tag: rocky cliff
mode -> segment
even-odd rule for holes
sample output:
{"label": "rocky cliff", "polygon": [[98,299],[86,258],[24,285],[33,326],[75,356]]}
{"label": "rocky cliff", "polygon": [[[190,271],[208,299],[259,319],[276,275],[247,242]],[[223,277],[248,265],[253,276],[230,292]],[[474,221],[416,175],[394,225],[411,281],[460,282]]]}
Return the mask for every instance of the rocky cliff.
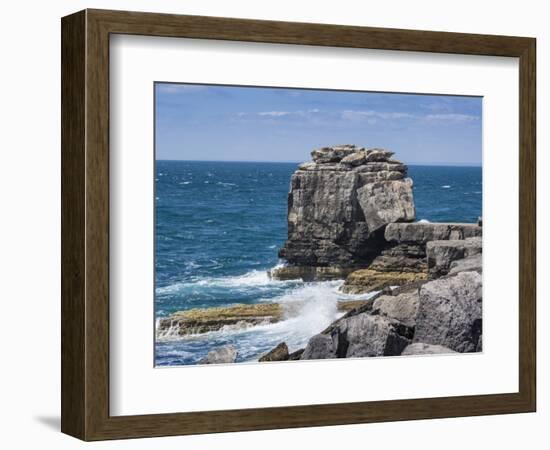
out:
{"label": "rocky cliff", "polygon": [[288,198],[288,239],[278,254],[289,264],[272,272],[274,277],[313,279],[341,278],[353,268],[366,266],[387,244],[384,235],[386,224],[397,222],[410,222],[416,220],[411,179],[407,178],[407,166],[392,158],[393,153],[382,149],[367,149],[353,145],[341,145],[312,151],[312,162],[303,163],[292,176]]}

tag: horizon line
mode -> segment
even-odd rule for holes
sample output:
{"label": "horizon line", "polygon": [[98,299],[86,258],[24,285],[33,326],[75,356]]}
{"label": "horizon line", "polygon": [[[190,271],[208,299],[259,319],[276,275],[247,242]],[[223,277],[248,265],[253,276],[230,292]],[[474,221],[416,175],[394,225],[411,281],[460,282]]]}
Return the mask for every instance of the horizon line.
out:
{"label": "horizon line", "polygon": [[[155,162],[212,162],[235,163],[260,163],[301,164],[307,162],[313,162],[311,161],[279,161],[257,160],[210,160],[188,159],[155,159]],[[429,166],[452,167],[477,167],[482,168],[482,163],[466,162],[403,162],[403,164],[410,166]]]}

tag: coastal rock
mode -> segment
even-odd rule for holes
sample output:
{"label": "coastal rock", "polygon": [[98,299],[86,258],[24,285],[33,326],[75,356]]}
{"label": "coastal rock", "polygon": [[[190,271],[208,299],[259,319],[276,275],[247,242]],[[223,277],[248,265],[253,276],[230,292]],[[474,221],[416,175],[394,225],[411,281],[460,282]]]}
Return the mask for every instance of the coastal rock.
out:
{"label": "coastal rock", "polygon": [[370,269],[381,271],[392,271],[423,272],[428,271],[427,248],[427,242],[434,241],[463,240],[476,237],[481,238],[482,228],[475,224],[441,223],[415,222],[413,223],[391,223],[386,226],[384,235],[388,245],[374,258],[369,266]]}
{"label": "coastal rock", "polygon": [[481,237],[482,233],[482,228],[476,224],[462,223],[442,223],[416,222],[414,223],[399,223],[389,224],[385,230],[385,238],[388,242],[425,244],[430,241],[439,240],[459,240],[474,237]]}
{"label": "coastal rock", "polygon": [[482,241],[480,237],[475,237],[462,240],[440,240],[428,242],[426,246],[428,269],[429,274],[431,278],[437,278],[445,275],[449,273],[452,263],[455,261],[481,254],[482,250]]}
{"label": "coastal rock", "polygon": [[300,359],[319,359],[398,355],[411,342],[412,330],[405,325],[395,320],[365,312],[343,319],[330,329],[330,333],[316,335],[310,339]]}
{"label": "coastal rock", "polygon": [[358,200],[363,211],[368,228],[372,232],[392,222],[409,222],[415,220],[415,210],[412,189],[412,180],[408,178],[404,180],[385,181],[369,183],[357,190]]}
{"label": "coastal rock", "polygon": [[259,362],[285,361],[289,359],[289,353],[287,345],[285,342],[281,342],[281,343],[264,355],[259,358]]}
{"label": "coastal rock", "polygon": [[387,244],[384,238],[384,228],[386,224],[395,221],[414,220],[414,204],[412,196],[412,182],[406,178],[406,166],[390,158],[393,153],[382,149],[368,150],[352,145],[321,148],[312,152],[313,162],[301,164],[292,176],[288,202],[288,238],[278,255],[287,261],[287,266],[270,272],[273,277],[282,279],[299,278],[306,280],[332,279],[336,273],[339,278],[346,276],[343,272],[351,268],[366,267]]}
{"label": "coastal rock", "polygon": [[300,358],[300,359],[304,360],[317,359],[328,359],[337,358],[336,351],[333,341],[332,337],[328,335],[324,334],[319,334],[312,337],[309,341]]}
{"label": "coastal rock", "polygon": [[296,350],[296,351],[289,354],[288,360],[292,361],[299,360],[301,357],[305,349],[303,347],[302,349]]}
{"label": "coastal rock", "polygon": [[443,278],[426,283],[421,287],[414,339],[414,343],[420,343],[442,345],[458,352],[475,352],[482,332],[482,276],[476,272],[461,272],[456,275]]}
{"label": "coastal rock", "polygon": [[344,278],[355,269],[347,267],[349,268],[327,266],[329,267],[307,266],[281,266],[271,269],[268,273],[269,277],[278,280],[287,280],[300,279],[303,281],[324,280],[322,281],[333,280],[338,280]]}
{"label": "coastal rock", "polygon": [[237,351],[233,346],[230,345],[217,348],[208,352],[207,356],[199,361],[198,360],[198,364],[220,364],[235,363],[237,356]]}
{"label": "coastal rock", "polygon": [[422,343],[414,343],[409,345],[405,348],[401,354],[402,356],[413,355],[439,354],[445,354],[456,353],[456,352],[446,347],[439,345],[434,345]]}
{"label": "coastal rock", "polygon": [[482,254],[480,253],[469,257],[451,262],[450,266],[449,275],[455,274],[460,272],[469,271],[475,271],[482,274]]}
{"label": "coastal rock", "polygon": [[345,157],[352,154],[360,151],[364,151],[364,148],[351,144],[344,144],[331,147],[325,147],[311,151],[312,160],[317,163],[332,163],[341,161]]}
{"label": "coastal rock", "polygon": [[274,303],[261,303],[259,304],[243,304],[225,307],[203,308],[177,312],[166,318],[160,320],[157,329],[157,338],[161,339],[165,338],[189,335],[209,332],[218,330],[226,326],[246,326],[277,322],[281,320],[287,312],[281,305]]}
{"label": "coastal rock", "polygon": [[398,286],[419,280],[423,280],[427,278],[427,274],[422,272],[418,273],[412,272],[381,272],[369,269],[361,269],[351,273],[346,279],[340,290],[345,293],[350,294],[363,294],[375,291],[379,291],[390,286]]}
{"label": "coastal rock", "polygon": [[357,357],[386,356],[399,355],[402,351],[410,342],[412,334],[409,328],[398,322],[384,317],[364,313],[346,319],[339,328],[337,336],[339,340],[332,339],[336,343],[340,342],[337,351],[339,357]]}
{"label": "coastal rock", "polygon": [[395,319],[411,328],[415,327],[419,301],[419,295],[418,290],[415,291],[394,296],[383,295],[379,297],[374,301],[371,314],[376,315],[380,315]]}

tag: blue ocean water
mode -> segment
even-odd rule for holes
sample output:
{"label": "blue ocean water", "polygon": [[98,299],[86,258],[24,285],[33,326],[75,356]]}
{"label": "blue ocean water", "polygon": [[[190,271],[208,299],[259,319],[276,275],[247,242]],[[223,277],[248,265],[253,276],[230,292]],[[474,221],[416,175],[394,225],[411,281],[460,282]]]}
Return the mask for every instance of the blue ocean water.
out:
{"label": "blue ocean water", "polygon": [[[297,163],[156,161],[156,212],[155,311],[157,319],[181,310],[245,303],[272,302],[300,302],[302,312],[296,317],[276,324],[245,328],[234,328],[183,338],[175,338],[169,335],[156,340],[156,366],[195,364],[213,348],[230,343],[238,349],[238,361],[252,361],[282,341],[286,341],[291,351],[303,347],[309,337],[317,333],[337,317],[336,303],[338,299],[351,297],[338,292],[341,281],[308,283],[296,281],[274,281],[269,279],[266,271],[280,263],[276,253],[286,239],[287,196],[291,174],[296,170]],[[475,222],[482,212],[482,169],[475,167],[409,166],[409,176],[413,179],[417,219],[435,222]]]}

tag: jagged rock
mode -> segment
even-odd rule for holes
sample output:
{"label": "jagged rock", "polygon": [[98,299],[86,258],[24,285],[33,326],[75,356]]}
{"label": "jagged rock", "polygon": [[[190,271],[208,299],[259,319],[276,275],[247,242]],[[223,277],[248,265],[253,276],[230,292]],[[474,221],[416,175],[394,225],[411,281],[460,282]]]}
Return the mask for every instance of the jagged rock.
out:
{"label": "jagged rock", "polygon": [[394,152],[388,151],[383,149],[375,148],[373,149],[369,149],[366,155],[366,162],[387,162],[394,154]]}
{"label": "jagged rock", "polygon": [[420,299],[416,321],[414,343],[441,345],[448,347],[458,352],[475,352],[482,332],[482,276],[476,272],[461,272],[456,275],[443,278],[426,283],[420,288]]}
{"label": "jagged rock", "polygon": [[266,323],[274,323],[281,320],[286,312],[284,308],[280,305],[275,303],[261,303],[259,304],[243,304],[225,307],[205,308],[199,308],[177,312],[166,318],[160,320],[157,330],[157,337],[161,338],[173,336],[180,336],[203,333],[219,330],[225,326],[246,325],[256,325]]}
{"label": "jagged rock", "polygon": [[408,178],[404,180],[388,181],[369,183],[357,190],[358,201],[364,213],[368,229],[372,232],[392,222],[409,222],[415,220],[415,210],[412,189],[412,180]]}
{"label": "jagged rock", "polygon": [[373,302],[371,314],[376,315],[376,314],[385,316],[397,320],[411,328],[415,326],[419,302],[419,295],[418,290],[415,291],[394,296],[383,295],[379,297]]}
{"label": "jagged rock", "polygon": [[379,291],[390,286],[397,286],[409,283],[414,281],[427,279],[427,274],[421,272],[417,273],[413,272],[381,272],[369,269],[360,269],[349,274],[346,279],[340,290],[345,293],[350,294],[363,294],[375,291]]}
{"label": "jagged rock", "polygon": [[324,334],[319,334],[312,337],[309,341],[300,358],[300,359],[304,360],[315,359],[327,359],[336,358],[336,350],[334,347],[332,337],[328,335]]}
{"label": "jagged rock", "polygon": [[353,153],[343,158],[341,161],[342,164],[348,164],[352,166],[357,166],[365,163],[366,162],[367,152],[365,151],[357,151],[359,152]]}
{"label": "jagged rock", "polygon": [[428,242],[426,246],[428,269],[429,274],[431,278],[437,278],[445,275],[450,272],[451,264],[455,261],[481,254],[482,250],[482,241],[480,237],[475,237],[462,240],[440,240]]}
{"label": "jagged rock", "polygon": [[352,144],[346,144],[330,147],[325,147],[311,151],[312,160],[317,163],[326,163],[339,162],[345,157],[351,154],[360,151],[365,150]]}
{"label": "jagged rock", "polygon": [[480,253],[469,257],[451,262],[450,266],[449,275],[455,274],[460,272],[469,271],[475,271],[481,273],[482,271],[482,254]]}
{"label": "jagged rock", "polygon": [[339,321],[338,325],[332,328],[329,334],[319,334],[310,339],[300,359],[319,359],[399,355],[406,346],[411,342],[412,334],[412,329],[395,320],[380,316],[367,313],[361,313]]}
{"label": "jagged rock", "polygon": [[456,353],[456,352],[446,347],[439,345],[434,345],[422,343],[414,343],[409,345],[405,348],[401,354],[402,356],[413,355],[439,354],[443,354]]}
{"label": "jagged rock", "polygon": [[385,230],[385,238],[388,242],[424,244],[430,241],[439,240],[458,240],[473,237],[480,237],[482,234],[482,228],[476,224],[460,223],[442,223],[416,222],[414,223],[397,223],[389,224]]}
{"label": "jagged rock", "polygon": [[205,358],[201,359],[197,364],[220,364],[235,363],[237,356],[237,350],[233,346],[229,345],[227,346],[221,347],[210,351]]}
{"label": "jagged rock", "polygon": [[289,354],[287,344],[284,342],[282,342],[263,356],[259,358],[259,362],[285,361],[289,359]]}

